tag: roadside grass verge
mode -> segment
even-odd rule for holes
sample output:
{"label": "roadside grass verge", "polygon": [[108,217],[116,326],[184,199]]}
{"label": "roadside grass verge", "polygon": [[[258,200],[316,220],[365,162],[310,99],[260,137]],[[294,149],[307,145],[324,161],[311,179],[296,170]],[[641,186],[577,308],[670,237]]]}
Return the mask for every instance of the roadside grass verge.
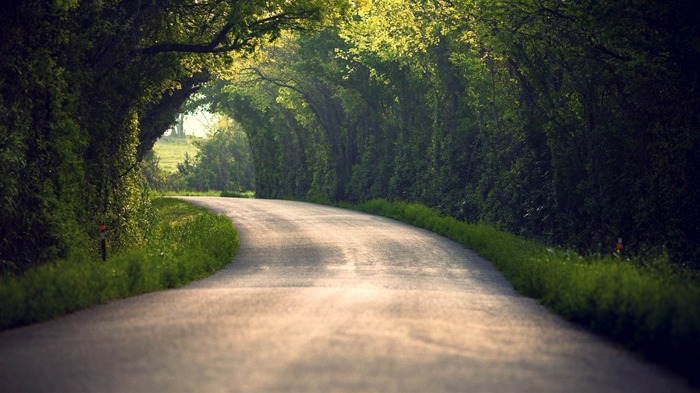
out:
{"label": "roadside grass verge", "polygon": [[239,198],[248,198],[250,199],[255,198],[255,192],[253,191],[238,192],[230,191],[221,191],[219,195],[220,197]]}
{"label": "roadside grass verge", "polygon": [[526,240],[483,224],[468,224],[449,217],[440,216],[437,212],[422,205],[381,200],[374,200],[358,205],[340,205],[345,207],[391,218],[440,234],[473,250],[496,266],[520,293],[538,300],[545,306],[568,319],[583,325],[683,374],[695,384],[700,384],[700,287],[697,280],[674,272],[660,264],[654,268],[638,266],[614,256],[584,257],[572,251],[552,248],[536,242]]}
{"label": "roadside grass verge", "polygon": [[18,277],[9,275],[0,277],[0,330],[47,320],[96,304],[143,293],[182,286],[189,282],[206,277],[231,262],[238,250],[238,235],[230,220],[223,216],[217,216],[206,210],[180,200],[168,198],[159,198],[153,201],[155,216],[148,239],[143,247],[130,249],[109,257],[104,263],[99,256],[82,255],[33,268]]}
{"label": "roadside grass verge", "polygon": [[238,192],[230,191],[223,191],[211,190],[206,192],[192,191],[176,191],[160,192],[156,192],[157,195],[162,196],[191,196],[214,197],[244,198],[255,198],[255,192],[253,191]]}

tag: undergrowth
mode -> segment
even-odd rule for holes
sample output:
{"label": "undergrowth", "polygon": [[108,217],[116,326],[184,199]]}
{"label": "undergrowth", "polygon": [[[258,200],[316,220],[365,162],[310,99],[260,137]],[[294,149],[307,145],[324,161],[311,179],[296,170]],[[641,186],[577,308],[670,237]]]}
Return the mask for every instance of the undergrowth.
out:
{"label": "undergrowth", "polygon": [[574,251],[551,248],[539,243],[523,239],[483,224],[470,224],[458,221],[453,218],[440,216],[437,212],[422,205],[381,200],[374,200],[358,205],[343,205],[345,207],[391,218],[443,235],[473,250],[496,266],[520,293],[536,299],[555,312],[571,320],[586,326],[684,374],[697,384],[700,380],[700,289],[696,280],[663,268],[652,269],[639,266],[614,256],[583,257]]}
{"label": "undergrowth", "polygon": [[0,277],[0,329],[4,329],[43,321],[95,304],[148,292],[181,286],[194,280],[204,278],[232,261],[238,250],[238,236],[230,220],[180,200],[160,197],[153,202],[156,214],[146,244],[141,248],[134,248],[109,257],[103,263],[99,256],[77,255],[68,260],[61,260],[31,269],[20,276],[7,275]]}

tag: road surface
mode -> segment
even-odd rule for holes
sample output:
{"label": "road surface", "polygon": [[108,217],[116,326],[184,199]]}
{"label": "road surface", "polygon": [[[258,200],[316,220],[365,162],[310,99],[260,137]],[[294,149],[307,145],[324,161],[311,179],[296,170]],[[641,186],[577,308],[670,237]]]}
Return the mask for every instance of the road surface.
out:
{"label": "road surface", "polygon": [[295,202],[212,198],[189,198],[193,202],[230,216],[240,232],[241,248],[235,262],[213,276],[180,289],[148,294],[97,306],[54,321],[0,333],[0,392],[490,392],[680,392],[693,391],[683,380],[549,313],[533,300],[518,295],[492,265],[457,244],[430,233],[397,222],[350,211]]}

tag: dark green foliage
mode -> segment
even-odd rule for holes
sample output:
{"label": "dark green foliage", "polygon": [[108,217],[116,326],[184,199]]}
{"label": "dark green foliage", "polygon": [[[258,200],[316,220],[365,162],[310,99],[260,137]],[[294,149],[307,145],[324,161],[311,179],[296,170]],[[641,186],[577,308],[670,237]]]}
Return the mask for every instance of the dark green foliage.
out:
{"label": "dark green foliage", "polygon": [[135,247],[109,257],[106,262],[102,262],[97,253],[91,255],[83,254],[30,269],[21,276],[6,275],[0,276],[0,329],[47,320],[94,304],[147,292],[182,286],[191,281],[203,278],[231,262],[238,250],[238,236],[229,219],[175,199],[161,198],[154,202],[156,211],[144,247]]}
{"label": "dark green foliage", "polygon": [[62,11],[42,2],[15,2],[4,9],[0,18],[0,50],[4,53],[0,60],[0,172],[2,176],[0,193],[0,272],[20,270],[44,260],[66,255],[71,246],[85,241],[85,234],[74,219],[76,206],[62,204],[63,200],[77,198],[84,171],[80,155],[86,143],[81,137],[79,124],[70,114],[79,104],[78,99],[79,89],[73,76],[65,73],[66,64],[56,58],[60,52],[71,53],[72,49],[62,29],[65,24],[61,19]]}

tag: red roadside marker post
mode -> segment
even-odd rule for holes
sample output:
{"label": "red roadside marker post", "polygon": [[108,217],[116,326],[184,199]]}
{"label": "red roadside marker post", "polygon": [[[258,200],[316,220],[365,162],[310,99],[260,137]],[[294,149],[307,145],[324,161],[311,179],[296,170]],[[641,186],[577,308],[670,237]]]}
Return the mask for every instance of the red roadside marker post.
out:
{"label": "red roadside marker post", "polygon": [[101,250],[102,260],[105,261],[106,259],[106,226],[104,223],[100,223],[99,226],[100,232],[101,246]]}
{"label": "red roadside marker post", "polygon": [[621,254],[623,249],[623,245],[622,238],[620,237],[618,237],[616,246],[616,250],[618,254]]}

